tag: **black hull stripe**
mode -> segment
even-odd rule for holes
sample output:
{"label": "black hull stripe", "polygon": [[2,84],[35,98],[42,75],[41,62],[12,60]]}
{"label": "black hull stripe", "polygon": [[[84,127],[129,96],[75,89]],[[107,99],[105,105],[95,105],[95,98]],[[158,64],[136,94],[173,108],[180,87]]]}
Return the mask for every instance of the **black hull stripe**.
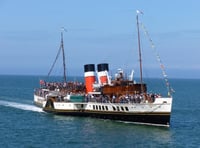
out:
{"label": "black hull stripe", "polygon": [[45,108],[43,110],[47,112],[59,115],[72,116],[89,117],[105,119],[117,120],[122,121],[137,123],[148,124],[168,126],[170,125],[170,114],[168,113],[128,113],[110,112],[98,112],[83,110],[85,111],[78,110],[80,111],[74,110],[61,110]]}

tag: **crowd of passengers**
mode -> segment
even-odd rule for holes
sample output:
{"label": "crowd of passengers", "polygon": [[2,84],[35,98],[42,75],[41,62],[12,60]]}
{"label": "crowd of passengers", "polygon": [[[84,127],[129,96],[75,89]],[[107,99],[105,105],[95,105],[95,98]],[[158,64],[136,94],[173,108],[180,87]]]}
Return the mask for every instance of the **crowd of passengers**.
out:
{"label": "crowd of passengers", "polygon": [[44,89],[46,89],[50,91],[56,91],[60,93],[61,95],[65,95],[71,93],[80,93],[80,94],[85,92],[85,85],[83,83],[79,82],[65,82],[67,83],[59,82],[46,82],[42,84],[41,83],[41,88],[35,90],[35,94],[36,94],[40,96],[45,97],[48,93],[48,91],[44,91]]}
{"label": "crowd of passengers", "polygon": [[79,82],[63,82],[65,83],[59,82],[46,82],[44,86],[43,84],[43,87],[50,90],[61,90],[65,89],[70,90],[85,90],[85,85],[83,83]]}
{"label": "crowd of passengers", "polygon": [[[151,94],[140,95],[138,94],[126,95],[122,95],[118,97],[116,97],[113,95],[111,96],[113,97],[111,97],[107,95],[94,95],[88,94],[90,95],[85,95],[85,98],[84,96],[82,102],[90,102],[107,103],[148,103],[146,102],[151,103],[153,103],[155,100],[155,98],[159,98],[160,96],[161,95]],[[56,101],[64,101],[69,102],[73,100],[70,100],[70,96],[69,99],[67,95],[65,96],[58,96],[56,99]]]}
{"label": "crowd of passengers", "polygon": [[132,94],[122,95],[118,97],[117,97],[114,95],[109,96],[107,95],[86,95],[85,99],[87,99],[84,101],[88,102],[92,102],[109,103],[139,103],[146,102],[153,103],[155,100],[155,98],[159,98],[161,96],[157,94],[149,93],[151,94]]}
{"label": "crowd of passengers", "polygon": [[[92,102],[111,103],[133,103],[150,102],[154,102],[156,97],[157,98],[161,96],[158,94],[149,93],[146,93],[142,94],[132,94],[122,95],[118,96],[113,94],[111,95],[104,95],[86,94],[85,97],[86,98],[82,101],[88,102]],[[85,86],[83,83],[79,82],[65,82],[67,83],[59,82],[46,82],[41,85],[41,89],[39,89],[35,90],[35,94],[40,96],[44,97],[50,92],[41,90],[44,89],[46,89],[51,91],[55,91],[59,92],[61,96],[67,96],[67,94],[71,94],[73,93],[80,94],[84,94],[85,90]],[[69,99],[68,101],[70,101]]]}

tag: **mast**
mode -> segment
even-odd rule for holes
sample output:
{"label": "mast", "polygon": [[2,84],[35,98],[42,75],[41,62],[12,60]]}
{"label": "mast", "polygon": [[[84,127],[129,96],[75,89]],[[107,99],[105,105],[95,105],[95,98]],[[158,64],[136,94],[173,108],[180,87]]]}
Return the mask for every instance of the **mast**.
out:
{"label": "mast", "polygon": [[[63,31],[61,31],[61,47],[62,51],[63,63],[63,69],[64,73],[63,71],[64,82],[66,82],[66,70],[65,57],[64,47],[63,36]],[[65,29],[63,28],[62,28],[63,30]]]}
{"label": "mast", "polygon": [[49,72],[48,73],[48,77],[49,77],[52,71],[59,56],[62,49],[63,64],[63,69],[64,75],[63,73],[64,82],[66,82],[66,71],[65,56],[64,48],[63,35],[63,31],[67,31],[63,28],[65,27],[62,27],[61,36],[61,42],[58,52],[54,61],[51,67]]}
{"label": "mast", "polygon": [[138,41],[138,45],[139,55],[140,71],[140,76],[141,90],[142,94],[144,91],[143,85],[143,81],[142,66],[142,60],[141,51],[140,40],[140,36],[139,23],[139,19],[138,15],[140,14],[144,14],[140,11],[138,10],[135,12],[137,13],[136,17],[137,25]]}

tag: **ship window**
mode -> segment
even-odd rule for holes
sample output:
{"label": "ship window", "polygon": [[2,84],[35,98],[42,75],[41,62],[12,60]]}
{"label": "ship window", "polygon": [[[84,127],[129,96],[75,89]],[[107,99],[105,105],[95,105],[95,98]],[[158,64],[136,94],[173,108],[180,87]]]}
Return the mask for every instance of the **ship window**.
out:
{"label": "ship window", "polygon": [[102,106],[102,110],[105,110],[104,106]]}
{"label": "ship window", "polygon": [[125,110],[128,111],[129,111],[128,107],[125,107]]}
{"label": "ship window", "polygon": [[106,110],[108,110],[108,106],[105,106]]}
{"label": "ship window", "polygon": [[113,110],[116,111],[116,109],[113,105]]}
{"label": "ship window", "polygon": [[98,110],[98,106],[96,104],[96,110]]}
{"label": "ship window", "polygon": [[119,106],[117,106],[117,111],[120,111]]}
{"label": "ship window", "polygon": [[95,105],[93,105],[93,110],[95,110]]}
{"label": "ship window", "polygon": [[124,108],[122,107],[121,106],[121,110],[124,111]]}
{"label": "ship window", "polygon": [[101,110],[101,106],[99,106],[99,110]]}

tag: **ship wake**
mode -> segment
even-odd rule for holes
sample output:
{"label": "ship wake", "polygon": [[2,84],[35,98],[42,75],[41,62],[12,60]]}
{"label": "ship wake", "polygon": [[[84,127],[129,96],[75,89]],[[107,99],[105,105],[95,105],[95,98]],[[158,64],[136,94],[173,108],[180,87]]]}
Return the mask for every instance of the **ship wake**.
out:
{"label": "ship wake", "polygon": [[23,110],[26,110],[36,112],[43,112],[42,108],[37,107],[33,105],[26,104],[20,103],[15,102],[5,101],[0,100],[0,105],[3,106],[11,107]]}

